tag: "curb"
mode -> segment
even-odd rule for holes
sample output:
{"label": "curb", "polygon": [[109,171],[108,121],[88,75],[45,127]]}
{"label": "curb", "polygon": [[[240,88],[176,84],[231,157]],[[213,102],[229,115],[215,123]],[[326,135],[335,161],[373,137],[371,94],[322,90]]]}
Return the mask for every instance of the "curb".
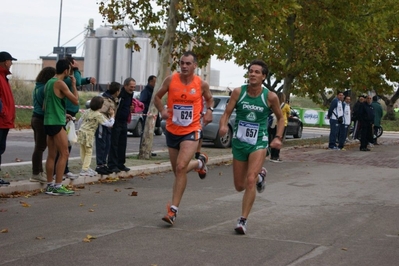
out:
{"label": "curb", "polygon": [[[109,176],[115,177],[120,176],[124,177],[129,176],[133,176],[145,175],[163,172],[167,172],[172,170],[170,162],[165,162],[163,163],[158,163],[138,166],[130,167],[130,172],[122,172],[117,174],[113,174],[105,176],[101,175],[90,177],[84,176],[86,177],[81,176],[74,180],[67,179],[63,181],[63,185],[78,185],[91,183],[100,181],[100,180]],[[11,182],[10,186],[4,187],[0,187],[0,194],[10,194],[19,191],[31,191],[45,188],[47,184],[41,184],[38,182],[32,182],[28,180],[20,181]],[[232,154],[229,155],[219,156],[215,158],[209,158],[207,165],[212,165],[230,161],[232,160]]]}

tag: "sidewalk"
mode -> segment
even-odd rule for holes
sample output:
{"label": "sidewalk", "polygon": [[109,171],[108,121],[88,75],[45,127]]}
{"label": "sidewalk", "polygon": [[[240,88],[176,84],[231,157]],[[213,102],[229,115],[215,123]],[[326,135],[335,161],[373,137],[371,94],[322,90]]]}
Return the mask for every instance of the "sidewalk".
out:
{"label": "sidewalk", "polygon": [[[92,177],[85,177],[81,176],[74,180],[66,179],[62,184],[67,185],[76,186],[101,181],[106,182],[116,177],[124,179],[130,178],[163,172],[172,171],[167,150],[161,150],[159,151],[153,151],[158,154],[150,160],[141,160],[137,159],[138,154],[127,154],[126,161],[126,166],[132,169],[128,172],[121,172],[117,174],[113,174],[106,176],[99,175]],[[3,179],[10,182],[9,187],[4,186],[0,187],[0,198],[4,195],[26,191],[33,191],[43,189],[45,188],[46,184],[41,184],[38,182],[30,182],[29,180],[31,176],[31,162],[25,162],[23,163],[18,163],[8,166],[3,166],[1,173]],[[223,163],[232,160],[231,149],[203,148],[201,150],[209,156],[208,165]],[[81,163],[80,158],[70,158],[69,163],[69,169],[74,173],[79,173],[81,169]],[[93,156],[91,167],[93,170],[95,167],[95,159]],[[45,167],[45,162],[43,162],[43,167]]]}

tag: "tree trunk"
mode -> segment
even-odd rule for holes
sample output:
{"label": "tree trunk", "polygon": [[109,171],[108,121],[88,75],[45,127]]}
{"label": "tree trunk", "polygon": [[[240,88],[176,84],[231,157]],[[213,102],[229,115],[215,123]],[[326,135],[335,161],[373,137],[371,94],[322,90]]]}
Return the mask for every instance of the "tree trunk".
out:
{"label": "tree trunk", "polygon": [[168,21],[167,26],[165,33],[165,37],[161,48],[160,61],[160,67],[151,101],[148,112],[148,114],[145,125],[141,144],[139,152],[139,159],[150,159],[153,143],[153,135],[156,118],[158,111],[155,106],[153,100],[155,95],[161,86],[168,73],[170,58],[172,47],[173,41],[175,37],[176,30],[177,24],[177,11],[176,7],[180,0],[171,0],[170,4]]}
{"label": "tree trunk", "polygon": [[397,100],[398,100],[399,96],[399,90],[397,90],[394,95],[390,98],[387,97],[383,95],[378,95],[378,92],[377,94],[384,102],[387,108],[387,110],[386,114],[383,118],[383,120],[396,120],[396,117],[394,111],[394,105]]}

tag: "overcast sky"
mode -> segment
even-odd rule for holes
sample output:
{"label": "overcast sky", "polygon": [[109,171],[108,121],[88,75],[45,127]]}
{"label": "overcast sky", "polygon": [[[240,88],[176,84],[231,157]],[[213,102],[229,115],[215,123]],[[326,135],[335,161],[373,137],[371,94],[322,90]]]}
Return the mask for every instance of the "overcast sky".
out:
{"label": "overcast sky", "polygon": [[[39,59],[40,56],[47,56],[52,55],[53,47],[58,46],[59,23],[60,7],[61,0],[2,0],[0,11],[0,51],[6,51],[19,60]],[[77,46],[83,41],[84,37],[82,33],[87,25],[90,18],[94,18],[94,27],[95,29],[102,25],[102,18],[98,12],[97,0],[62,0],[62,18],[61,23],[60,46]],[[243,76],[245,72],[242,67],[240,67],[231,62],[218,61],[213,58],[211,62],[211,67],[220,71],[220,86],[238,87],[243,84],[244,80]],[[79,49],[75,55],[78,56],[84,56],[82,53],[83,49]]]}

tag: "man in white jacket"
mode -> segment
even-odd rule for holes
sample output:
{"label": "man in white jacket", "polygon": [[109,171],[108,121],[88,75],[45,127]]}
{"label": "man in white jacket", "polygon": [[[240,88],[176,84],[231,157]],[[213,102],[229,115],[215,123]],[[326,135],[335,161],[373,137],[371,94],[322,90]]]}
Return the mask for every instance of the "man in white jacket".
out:
{"label": "man in white jacket", "polygon": [[344,147],[345,142],[347,138],[347,134],[349,127],[349,126],[351,123],[351,110],[350,106],[351,100],[350,96],[345,96],[343,103],[342,102],[343,108],[343,123],[339,125],[339,133],[338,140],[339,138],[338,148],[341,150],[345,150]]}
{"label": "man in white jacket", "polygon": [[343,92],[339,91],[337,91],[337,97],[333,99],[330,105],[327,116],[329,120],[330,125],[329,146],[328,148],[333,150],[337,150],[339,149],[336,144],[337,137],[339,129],[339,125],[343,123],[343,115],[344,115],[342,103],[344,96]]}

